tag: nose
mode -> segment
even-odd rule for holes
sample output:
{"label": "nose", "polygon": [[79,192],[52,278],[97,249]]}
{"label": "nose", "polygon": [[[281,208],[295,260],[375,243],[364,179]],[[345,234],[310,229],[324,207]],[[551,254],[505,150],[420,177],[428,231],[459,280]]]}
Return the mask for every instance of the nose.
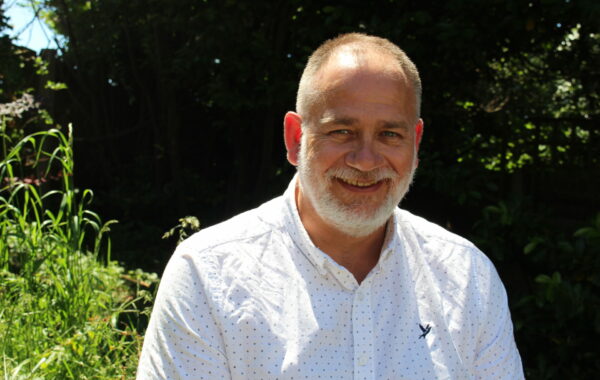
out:
{"label": "nose", "polygon": [[357,142],[356,146],[349,152],[347,154],[345,158],[346,164],[351,167],[361,171],[366,172],[379,168],[384,164],[384,159],[378,151],[374,141],[367,141],[365,140]]}

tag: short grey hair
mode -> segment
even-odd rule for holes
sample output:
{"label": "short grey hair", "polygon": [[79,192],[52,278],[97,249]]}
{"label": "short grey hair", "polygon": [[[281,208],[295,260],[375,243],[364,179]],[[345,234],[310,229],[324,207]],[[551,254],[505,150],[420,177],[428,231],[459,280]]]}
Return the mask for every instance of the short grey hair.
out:
{"label": "short grey hair", "polygon": [[422,89],[421,81],[418,70],[414,64],[402,49],[390,41],[384,38],[358,33],[347,33],[326,41],[313,52],[309,58],[301,77],[297,94],[296,105],[296,111],[302,116],[306,118],[311,107],[319,95],[314,84],[314,78],[318,72],[335,52],[342,46],[355,45],[359,54],[367,51],[367,49],[373,49],[384,54],[391,55],[398,63],[403,73],[407,78],[412,87],[415,97],[415,103],[416,119],[420,117],[420,112]]}

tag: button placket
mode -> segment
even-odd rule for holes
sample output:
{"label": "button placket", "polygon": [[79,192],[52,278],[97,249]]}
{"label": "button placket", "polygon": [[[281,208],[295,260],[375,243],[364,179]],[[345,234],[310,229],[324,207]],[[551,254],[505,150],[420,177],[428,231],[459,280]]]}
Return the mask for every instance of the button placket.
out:
{"label": "button placket", "polygon": [[373,365],[373,336],[372,313],[370,291],[370,281],[365,280],[357,289],[354,295],[352,313],[354,348],[354,379],[372,379],[374,374]]}

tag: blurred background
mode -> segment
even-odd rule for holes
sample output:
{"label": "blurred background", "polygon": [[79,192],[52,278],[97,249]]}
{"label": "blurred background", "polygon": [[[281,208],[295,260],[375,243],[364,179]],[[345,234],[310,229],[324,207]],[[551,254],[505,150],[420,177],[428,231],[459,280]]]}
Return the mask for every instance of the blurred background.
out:
{"label": "blurred background", "polygon": [[74,134],[75,187],[94,190],[92,209],[105,220],[119,220],[111,226],[112,258],[128,268],[140,268],[160,275],[177,242],[177,236],[162,237],[185,216],[196,216],[202,229],[255,206],[282,193],[296,170],[286,162],[282,134],[282,115],[294,107],[297,84],[308,55],[326,39],[345,32],[362,32],[385,37],[401,46],[418,66],[422,77],[425,130],[415,184],[401,206],[475,242],[494,262],[508,290],[518,344],[529,379],[590,379],[600,371],[597,343],[600,332],[600,80],[600,2],[593,0],[572,0],[326,1],[304,0],[269,1],[197,0],[0,0],[0,103],[11,103],[31,93],[44,111],[7,122],[7,133],[17,136],[72,122]]}

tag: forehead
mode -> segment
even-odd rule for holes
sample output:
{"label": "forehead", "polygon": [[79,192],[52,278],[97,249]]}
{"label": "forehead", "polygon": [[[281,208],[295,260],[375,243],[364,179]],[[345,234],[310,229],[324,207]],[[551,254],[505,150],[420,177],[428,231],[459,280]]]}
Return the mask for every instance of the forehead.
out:
{"label": "forehead", "polygon": [[372,47],[366,47],[359,45],[346,45],[337,48],[331,55],[316,74],[314,86],[323,89],[333,86],[341,79],[348,76],[360,74],[361,75],[367,75],[378,76],[382,79],[395,80],[400,82],[407,83],[407,78],[395,57],[386,52],[376,50]]}
{"label": "forehead", "polygon": [[411,87],[398,62],[390,55],[369,51],[358,51],[354,49],[342,47],[332,55],[316,76],[313,84],[319,95],[319,100],[312,111],[318,114],[334,105],[345,103],[354,108],[365,108],[381,106],[393,107],[410,119],[415,97]]}

